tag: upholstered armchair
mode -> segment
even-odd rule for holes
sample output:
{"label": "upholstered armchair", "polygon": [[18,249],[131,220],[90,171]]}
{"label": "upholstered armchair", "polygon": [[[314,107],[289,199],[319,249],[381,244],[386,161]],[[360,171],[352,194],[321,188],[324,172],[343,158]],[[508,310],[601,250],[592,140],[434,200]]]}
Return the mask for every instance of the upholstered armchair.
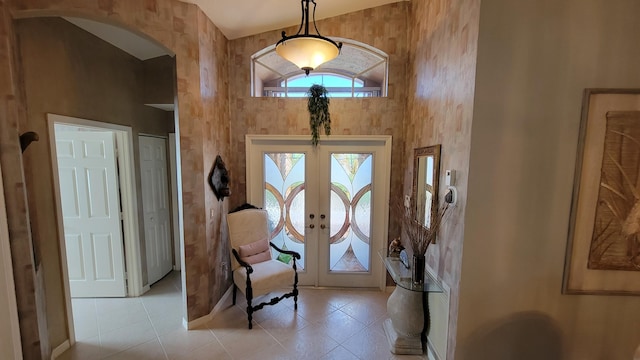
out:
{"label": "upholstered armchair", "polygon": [[[273,305],[286,298],[294,297],[294,307],[297,311],[297,303],[298,291],[297,287],[298,279],[296,261],[300,256],[297,252],[282,250],[270,242],[270,233],[268,223],[268,216],[265,210],[249,208],[228,214],[226,218],[228,226],[231,251],[233,286],[233,304],[236,304],[236,293],[239,288],[245,295],[247,303],[248,327],[252,329],[252,314],[267,305]],[[274,292],[282,293],[283,289],[288,292],[256,305],[252,303],[254,298]],[[271,248],[282,254],[275,259],[273,258]]]}

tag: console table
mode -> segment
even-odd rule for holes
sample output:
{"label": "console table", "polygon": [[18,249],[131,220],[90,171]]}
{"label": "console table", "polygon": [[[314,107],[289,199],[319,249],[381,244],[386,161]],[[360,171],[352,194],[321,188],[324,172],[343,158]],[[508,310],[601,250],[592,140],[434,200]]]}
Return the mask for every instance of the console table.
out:
{"label": "console table", "polygon": [[423,284],[414,284],[411,279],[411,269],[404,266],[398,257],[386,257],[386,250],[379,250],[379,254],[383,261],[386,268],[396,285],[395,289],[388,299],[387,310],[389,318],[384,321],[383,327],[389,343],[391,352],[395,354],[423,354],[423,335],[425,339],[429,325],[429,314],[427,296],[429,292],[444,292],[438,281],[426,272]]}

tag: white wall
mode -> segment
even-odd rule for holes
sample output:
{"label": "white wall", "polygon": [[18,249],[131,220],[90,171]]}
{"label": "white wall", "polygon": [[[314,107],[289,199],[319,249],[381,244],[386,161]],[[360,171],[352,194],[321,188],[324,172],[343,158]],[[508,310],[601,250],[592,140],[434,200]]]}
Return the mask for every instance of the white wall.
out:
{"label": "white wall", "polygon": [[4,194],[4,190],[2,182],[1,169],[0,172],[0,320],[0,347],[3,359],[22,359],[21,344],[15,294],[15,287],[13,277],[6,212]]}
{"label": "white wall", "polygon": [[475,104],[471,141],[471,153],[461,280],[456,359],[631,359],[640,340],[640,297],[579,295],[562,295],[561,291],[582,100],[583,88],[640,88],[640,2],[631,0],[482,0],[481,7]]}

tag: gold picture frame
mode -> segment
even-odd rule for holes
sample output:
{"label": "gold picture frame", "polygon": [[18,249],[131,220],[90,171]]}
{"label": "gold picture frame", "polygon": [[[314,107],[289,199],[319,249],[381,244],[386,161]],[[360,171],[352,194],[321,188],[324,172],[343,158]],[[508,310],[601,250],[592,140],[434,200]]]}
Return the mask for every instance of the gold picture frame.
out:
{"label": "gold picture frame", "polygon": [[640,295],[640,89],[586,89],[584,93],[571,212],[563,285],[563,292],[570,294]]}

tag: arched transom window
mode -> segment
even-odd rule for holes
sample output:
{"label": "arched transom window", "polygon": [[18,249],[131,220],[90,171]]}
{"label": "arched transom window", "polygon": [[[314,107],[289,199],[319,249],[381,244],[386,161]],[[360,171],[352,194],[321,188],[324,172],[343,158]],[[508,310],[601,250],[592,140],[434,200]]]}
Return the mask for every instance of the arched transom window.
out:
{"label": "arched transom window", "polygon": [[278,56],[275,51],[275,45],[270,46],[258,52],[252,56],[252,97],[303,97],[311,85],[320,84],[326,87],[331,97],[387,97],[388,54],[371,46],[351,40],[334,38],[334,40],[343,42],[341,53],[337,58],[318,67],[307,76],[292,63]]}

